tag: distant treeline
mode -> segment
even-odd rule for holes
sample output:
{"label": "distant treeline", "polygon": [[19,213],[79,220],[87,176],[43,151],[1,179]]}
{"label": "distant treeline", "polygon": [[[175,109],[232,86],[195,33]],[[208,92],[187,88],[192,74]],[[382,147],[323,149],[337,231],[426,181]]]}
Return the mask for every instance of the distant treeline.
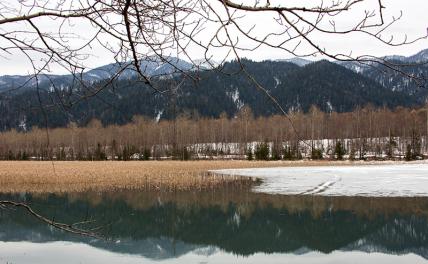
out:
{"label": "distant treeline", "polygon": [[66,128],[45,129],[41,128],[33,128],[27,132],[11,131],[0,133],[0,159],[5,160],[100,160],[205,159],[225,158],[246,159],[300,159],[304,158],[319,159],[423,159],[428,149],[427,136],[428,130],[426,109],[415,109],[399,108],[392,110],[386,108],[376,109],[370,106],[347,113],[325,113],[313,106],[308,113],[291,113],[286,116],[254,117],[250,108],[244,106],[234,118],[228,118],[225,113],[216,119],[205,118],[191,119],[185,116],[181,116],[174,120],[157,121],[140,116],[133,117],[133,122],[122,126],[113,125],[104,127],[99,120],[94,120],[85,127],[79,127],[72,123]]}

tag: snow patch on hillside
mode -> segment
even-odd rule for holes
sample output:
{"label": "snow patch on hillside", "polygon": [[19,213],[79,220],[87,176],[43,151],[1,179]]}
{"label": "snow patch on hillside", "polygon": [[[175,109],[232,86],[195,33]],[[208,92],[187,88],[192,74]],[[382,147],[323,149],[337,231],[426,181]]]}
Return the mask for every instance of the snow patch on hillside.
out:
{"label": "snow patch on hillside", "polygon": [[278,77],[274,76],[275,84],[274,88],[277,88],[281,83],[281,81]]}
{"label": "snow patch on hillside", "polygon": [[88,73],[88,76],[92,77],[96,79],[100,79],[102,78],[98,75],[93,73]]}
{"label": "snow patch on hillside", "polygon": [[328,101],[326,102],[327,106],[327,112],[333,112],[334,109],[330,101]]}
{"label": "snow patch on hillside", "polygon": [[155,121],[158,122],[159,122],[161,118],[164,111],[165,110],[161,110],[157,112],[155,117]]}
{"label": "snow patch on hillside", "polygon": [[242,108],[244,105],[244,103],[240,100],[240,96],[239,91],[237,88],[233,91],[235,92],[229,93],[229,95],[235,104],[238,110]]}

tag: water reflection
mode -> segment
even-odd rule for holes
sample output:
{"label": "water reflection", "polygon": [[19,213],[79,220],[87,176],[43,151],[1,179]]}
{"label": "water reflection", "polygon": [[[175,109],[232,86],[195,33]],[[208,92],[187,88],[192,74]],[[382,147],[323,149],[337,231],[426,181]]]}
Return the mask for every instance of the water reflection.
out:
{"label": "water reflection", "polygon": [[178,260],[193,254],[200,256],[215,256],[215,261],[226,256],[237,258],[246,256],[248,261],[262,255],[266,260],[282,254],[288,254],[300,260],[308,259],[314,254],[321,254],[330,261],[347,252],[365,254],[374,258],[379,255],[366,253],[380,252],[385,256],[403,255],[413,253],[407,258],[418,256],[428,260],[428,199],[420,198],[376,198],[275,196],[251,193],[245,190],[234,190],[230,189],[207,193],[153,193],[129,192],[93,193],[54,195],[21,194],[1,195],[0,200],[24,201],[42,214],[57,221],[71,223],[89,220],[96,220],[90,225],[103,228],[98,231],[110,240],[100,240],[73,235],[56,230],[39,222],[21,210],[0,210],[0,241],[7,242],[0,247],[15,245],[21,248],[25,245],[62,241],[81,243],[110,252],[143,257],[147,260]]}

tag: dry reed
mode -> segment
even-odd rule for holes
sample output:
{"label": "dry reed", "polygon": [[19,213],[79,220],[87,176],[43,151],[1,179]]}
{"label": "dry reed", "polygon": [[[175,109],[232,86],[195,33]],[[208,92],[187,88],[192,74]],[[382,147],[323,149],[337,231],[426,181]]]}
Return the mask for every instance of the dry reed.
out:
{"label": "dry reed", "polygon": [[59,161],[53,162],[47,161],[43,162],[37,161],[0,161],[0,192],[5,193],[28,192],[44,193],[79,192],[92,190],[101,191],[121,189],[156,190],[160,191],[191,190],[201,190],[217,188],[226,184],[249,185],[255,180],[250,178],[214,175],[207,170],[221,169],[288,166],[305,165],[328,165],[330,162],[290,162],[280,161],[276,162],[234,161],[150,161],[146,162],[134,161],[125,162],[115,161],[99,161],[95,162],[77,161]]}

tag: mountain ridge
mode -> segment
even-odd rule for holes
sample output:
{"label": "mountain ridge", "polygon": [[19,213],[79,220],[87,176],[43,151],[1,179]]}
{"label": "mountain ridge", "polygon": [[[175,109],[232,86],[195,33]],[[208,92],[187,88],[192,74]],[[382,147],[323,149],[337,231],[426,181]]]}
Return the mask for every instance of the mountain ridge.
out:
{"label": "mountain ridge", "polygon": [[[222,68],[223,73],[213,70],[189,73],[195,78],[182,81],[178,75],[167,78],[153,78],[153,84],[165,92],[157,93],[152,87],[132,79],[121,79],[94,95],[84,87],[77,87],[73,90],[51,90],[48,85],[42,86],[38,92],[31,89],[18,94],[1,94],[0,99],[0,110],[3,114],[0,118],[0,130],[29,128],[44,125],[44,116],[38,100],[39,96],[44,105],[51,106],[44,109],[51,127],[64,127],[73,121],[79,125],[85,125],[93,119],[100,119],[104,125],[129,123],[135,115],[145,116],[158,121],[162,119],[172,119],[179,116],[219,118],[224,112],[229,118],[236,117],[244,106],[250,107],[255,116],[269,116],[281,113],[276,105],[241,71],[241,64],[236,61],[225,63]],[[321,110],[327,112],[347,112],[371,103],[374,107],[385,107],[394,108],[398,106],[409,107],[422,104],[418,98],[402,92],[388,89],[371,79],[329,61],[320,61],[301,67],[289,62],[278,62],[272,61],[256,62],[245,59],[241,61],[246,69],[271,96],[275,97],[283,109],[288,112],[307,112],[312,106],[316,106]],[[97,84],[102,87],[103,82]],[[176,89],[178,83],[182,84]],[[74,102],[73,107],[69,106]]]}
{"label": "mountain ridge", "polygon": [[[144,60],[140,60],[140,68],[144,74],[150,77],[161,75],[167,75],[182,71],[189,71],[201,69],[209,69],[213,66],[200,62],[196,62],[197,65],[192,65],[191,63],[175,57],[166,57],[161,60],[154,57],[149,57]],[[123,70],[119,77],[119,79],[136,77],[137,73],[133,68],[134,66],[131,62],[121,63],[116,62],[97,67],[82,73],[82,80],[91,83],[107,79],[119,71]],[[8,89],[15,89],[26,82],[29,82],[29,87],[34,87],[37,81],[31,79],[33,75],[17,75],[0,75],[0,91]],[[402,63],[416,63],[428,65],[428,49],[424,49],[415,54],[410,56],[392,55],[380,57],[386,60]],[[42,74],[38,76],[38,84],[48,81],[52,82],[53,84],[57,81],[63,82],[72,81],[73,76],[69,74],[62,75],[60,74]],[[355,72],[364,74],[371,66],[355,62],[341,62],[337,61],[337,63]],[[272,61],[292,63],[300,67],[303,67],[316,61],[298,57],[287,59],[278,59]],[[215,66],[219,66],[217,62],[213,62]],[[365,75],[371,77],[369,73]]]}
{"label": "mountain ridge", "polygon": [[[40,85],[62,86],[69,87],[78,84],[82,81],[90,85],[96,82],[102,81],[111,78],[116,74],[118,79],[128,79],[135,78],[139,73],[135,70],[134,66],[131,62],[121,63],[115,62],[91,69],[83,73],[69,74],[41,74],[34,78],[34,75],[6,75],[0,76],[0,91],[4,91],[17,89],[18,87],[24,89],[35,88],[37,83]],[[145,76],[149,77],[165,75],[170,75],[179,72],[197,70],[197,67],[183,60],[173,57],[166,57],[162,59],[150,58],[139,61],[140,69]]]}

